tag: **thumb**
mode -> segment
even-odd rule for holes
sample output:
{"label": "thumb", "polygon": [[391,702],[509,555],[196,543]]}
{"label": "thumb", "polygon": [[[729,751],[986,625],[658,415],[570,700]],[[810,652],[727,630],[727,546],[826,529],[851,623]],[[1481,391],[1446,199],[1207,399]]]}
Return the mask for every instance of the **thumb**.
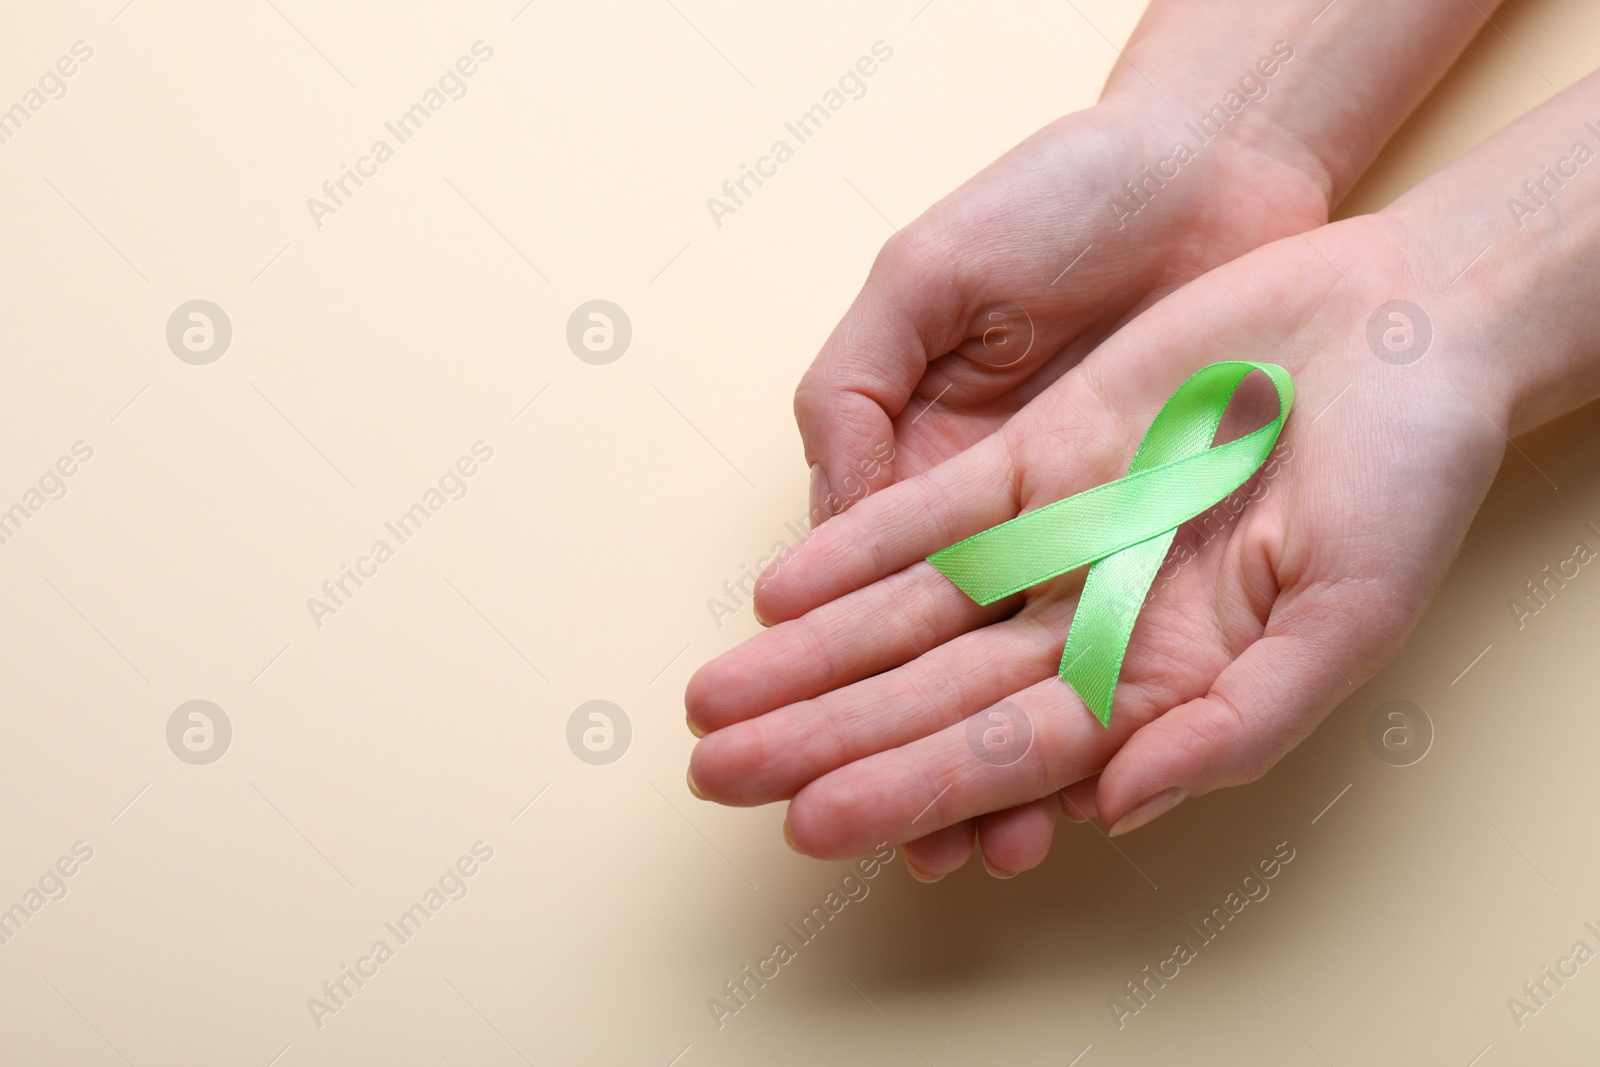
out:
{"label": "thumb", "polygon": [[1219,788],[1249,783],[1260,777],[1309,734],[1351,689],[1351,682],[1306,638],[1269,627],[1268,634],[1253,643],[1219,675],[1206,695],[1179,706],[1135,731],[1102,771],[1096,798],[1098,809],[1112,836],[1137,829],[1170,809],[1183,799]]}
{"label": "thumb", "polygon": [[963,341],[966,313],[959,270],[942,265],[938,244],[920,235],[896,235],[880,252],[859,295],[802,379],[795,396],[795,412],[808,462],[812,465],[812,523],[842,511],[869,493],[894,483],[895,440],[892,419],[905,408],[931,361]]}

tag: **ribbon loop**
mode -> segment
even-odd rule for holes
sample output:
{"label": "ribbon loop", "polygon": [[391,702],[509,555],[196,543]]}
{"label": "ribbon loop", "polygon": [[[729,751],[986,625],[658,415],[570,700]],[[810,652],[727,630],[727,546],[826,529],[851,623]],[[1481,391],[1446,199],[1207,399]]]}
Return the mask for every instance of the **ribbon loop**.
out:
{"label": "ribbon loop", "polygon": [[[1132,628],[1178,526],[1221,502],[1248,480],[1270,455],[1292,406],[1295,388],[1287,371],[1272,363],[1227,360],[1204,367],[1179,386],[1151,423],[1125,477],[1047,505],[969,537],[928,557],[928,561],[973,600],[986,605],[1089,563],[1090,567],[1064,648],[1059,675],[1074,688],[1104,726],[1109,724],[1115,687]],[[1276,419],[1226,445],[1211,445],[1229,401],[1243,380],[1254,370],[1267,374],[1280,402]]]}

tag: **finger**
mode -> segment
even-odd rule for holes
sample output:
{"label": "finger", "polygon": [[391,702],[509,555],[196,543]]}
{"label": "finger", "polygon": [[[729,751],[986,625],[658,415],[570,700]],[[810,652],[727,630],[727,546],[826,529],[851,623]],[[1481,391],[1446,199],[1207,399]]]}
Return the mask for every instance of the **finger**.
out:
{"label": "finger", "polygon": [[[1124,472],[1136,436],[1132,422],[1108,407],[1104,385],[1084,367],[1072,372],[1051,386],[1045,403],[1035,404],[982,441],[926,472],[885,488],[819,529],[766,567],[755,590],[756,614],[770,622],[794,618],[817,605],[894,572],[960,540],[1031,510],[1112,480]],[[1019,462],[1018,457],[1061,456],[1060,463]]]}
{"label": "finger", "polygon": [[[1103,324],[1087,338],[1079,334],[1092,319],[1117,312],[1094,287],[1047,285],[1055,263],[1022,266],[1012,260],[986,264],[961,248],[971,220],[943,224],[924,219],[885,245],[857,299],[831,335],[797,389],[794,408],[812,471],[812,513],[819,522],[906,475],[900,444],[909,424],[939,401],[966,409],[1001,396],[1048,368],[1040,387],[1076,363],[1110,327]],[[974,442],[956,441],[946,454]]]}
{"label": "finger", "polygon": [[941,829],[923,837],[906,842],[903,846],[908,870],[915,879],[925,882],[935,882],[964,865],[974,849],[975,823],[969,819]]}
{"label": "finger", "polygon": [[1256,780],[1304,738],[1350,689],[1350,681],[1306,638],[1269,625],[1268,631],[1219,674],[1208,693],[1174,708],[1137,730],[1109,762],[1101,776],[1097,794],[1098,809],[1114,836],[1143,826],[1189,796]]}
{"label": "finger", "polygon": [[837,514],[866,494],[893,482],[894,435],[891,420],[905,407],[930,361],[958,345],[965,338],[970,309],[965,307],[963,273],[939,263],[945,258],[938,242],[918,226],[890,240],[879,254],[860,293],[802,379],[795,396],[795,412],[807,459],[813,466],[813,513]]}
{"label": "finger", "polygon": [[1084,823],[1099,816],[1096,801],[1096,791],[1099,781],[1099,775],[1092,775],[1058,791],[1062,813],[1068,820],[1077,823]]}
{"label": "finger", "polygon": [[803,787],[791,802],[787,817],[788,832],[798,849],[822,859],[854,856],[881,841],[901,842],[966,819],[1052,795],[1059,787],[1097,772],[1132,731],[1150,717],[1150,700],[1133,692],[1118,692],[1118,713],[1109,729],[1101,726],[1071,687],[1054,675],[963,721],[915,742],[850,763]]}
{"label": "finger", "polygon": [[717,729],[697,744],[691,757],[691,773],[702,795],[725,804],[758,805],[790,798],[809,782],[848,763],[923,738],[1055,673],[1059,661],[1061,636],[1055,628],[1021,616],[958,636],[900,667],[864,679],[852,685]]}
{"label": "finger", "polygon": [[994,435],[925,474],[887,488],[816,530],[763,570],[755,592],[756,612],[771,624],[796,618],[820,605],[886,577],[971,534],[1015,516],[1017,508],[1008,447],[1000,435]]}
{"label": "finger", "polygon": [[691,678],[684,695],[690,726],[701,732],[714,731],[786,705],[819,696],[907,662],[961,634],[1000,617],[1012,607],[1003,601],[986,607],[977,605],[929,565],[910,568],[825,605],[799,618],[767,629],[701,667]]}
{"label": "finger", "polygon": [[1058,816],[1058,801],[1053,794],[1020,806],[977,818],[978,836],[986,870],[996,878],[1006,879],[1038,866],[1048,854]]}

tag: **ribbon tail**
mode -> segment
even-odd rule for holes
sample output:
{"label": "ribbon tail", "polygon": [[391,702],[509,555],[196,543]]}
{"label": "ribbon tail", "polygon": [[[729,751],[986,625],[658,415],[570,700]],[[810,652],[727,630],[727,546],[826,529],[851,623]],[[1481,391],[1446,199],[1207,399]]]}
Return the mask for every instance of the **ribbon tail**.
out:
{"label": "ribbon tail", "polygon": [[1177,532],[1173,530],[1122,550],[1091,565],[1071,624],[1058,673],[1074,690],[1104,727],[1109,725],[1114,693],[1131,634],[1148,592]]}

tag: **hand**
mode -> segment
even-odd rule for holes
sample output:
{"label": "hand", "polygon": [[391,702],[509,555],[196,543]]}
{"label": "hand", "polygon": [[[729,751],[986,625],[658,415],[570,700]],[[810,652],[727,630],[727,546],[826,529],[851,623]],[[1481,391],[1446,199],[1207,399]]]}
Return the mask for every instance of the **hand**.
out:
{"label": "hand", "polygon": [[990,433],[1134,313],[1183,283],[1264,243],[1320,225],[1391,134],[1483,25],[1500,0],[1418,0],[1399,6],[1380,0],[1231,0],[1226,5],[1152,0],[1112,68],[1099,104],[1045,126],[888,241],[858,297],[802,382],[794,402],[812,476],[812,515],[837,513],[877,489],[928,469]]}
{"label": "hand", "polygon": [[[1253,247],[1321,223],[1388,136],[1466,44],[1498,0],[1463,7],[1452,0],[1419,0],[1400,9],[1371,0],[1349,0],[1332,12],[1323,4],[1238,0],[1227,7],[1153,0],[1113,69],[1101,104],[1041,130],[887,244],[855,304],[828,342],[796,395],[796,408],[811,468],[813,525],[882,487],[930,468],[991,432],[1120,324],[1172,288]],[[969,850],[973,827],[958,825],[906,849],[912,871],[926,851],[935,867]],[[985,822],[985,841],[993,845],[1054,816],[1036,805]],[[1191,136],[1191,121],[1230,92],[1225,137]],[[1062,795],[1070,818],[1093,816],[1092,781]],[[1174,170],[1172,162],[1179,141],[1197,152]],[[1292,60],[1303,44],[1312,61]]]}
{"label": "hand", "polygon": [[1163,123],[1153,102],[1114,98],[1041,129],[940,202],[883,246],[863,289],[800,384],[794,403],[808,462],[813,464],[812,513],[820,518],[842,510],[872,491],[930,468],[988,435],[1125,320],[1169,290],[1263,243],[1324,223],[1328,210],[1329,183],[1297,153],[1264,147],[1277,141],[1265,133],[1204,146],[1169,179],[1145,186],[1143,206],[1123,186],[1171,154],[1180,122]]}
{"label": "hand", "polygon": [[[692,755],[691,776],[702,794],[729,804],[759,804],[792,797],[785,829],[801,851],[836,858],[928,835],[907,859],[930,877],[958,867],[972,850],[973,822],[991,868],[1010,873],[1036,865],[1049,849],[1058,791],[1120,832],[1147,821],[1184,797],[1258,778],[1398,648],[1445,571],[1500,463],[1511,404],[1489,359],[1514,316],[1436,291],[1433,346],[1424,359],[1401,367],[1378,359],[1367,340],[1368,316],[1388,299],[1419,294],[1417,241],[1394,217],[1366,216],[1272,244],[1208,274],[1136,318],[997,431],[947,463],[875,494],[822,527],[760,584],[760,614],[778,624],[700,669],[686,694],[691,723],[709,732]],[[1280,439],[1281,461],[1237,519],[1186,525],[1135,626],[1107,730],[1055,674],[1083,574],[1078,571],[986,608],[972,603],[922,558],[967,535],[1121,475],[1158,406],[1200,365],[1237,358],[1277,361],[1294,375],[1298,401]],[[1006,700],[1026,714],[1035,736],[1025,756],[1005,767],[982,762],[969,744],[967,719]],[[1222,428],[1227,438],[1267,421],[1266,383],[1254,407],[1243,394]]]}

